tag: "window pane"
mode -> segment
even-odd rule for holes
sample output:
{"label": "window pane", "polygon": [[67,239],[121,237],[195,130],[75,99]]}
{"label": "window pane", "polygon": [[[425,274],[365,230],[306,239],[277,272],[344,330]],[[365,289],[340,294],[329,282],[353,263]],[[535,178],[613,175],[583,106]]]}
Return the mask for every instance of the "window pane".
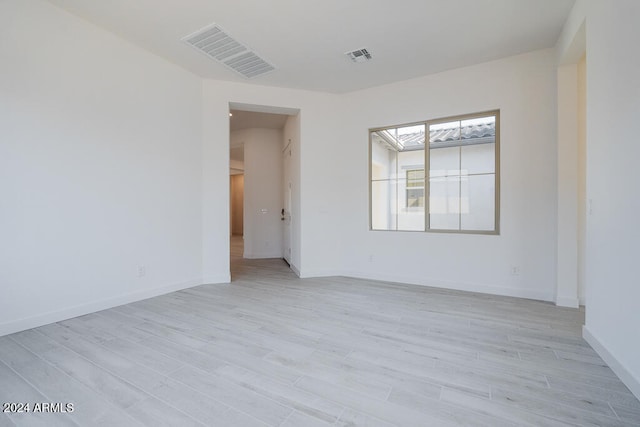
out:
{"label": "window pane", "polygon": [[460,161],[460,147],[449,147],[447,148],[430,149],[430,177],[435,177],[452,175],[456,176],[459,175]]}
{"label": "window pane", "polygon": [[424,231],[425,227],[424,204],[424,188],[420,188],[414,187],[408,188],[406,184],[406,180],[398,180],[398,218],[397,229],[408,231]]}
{"label": "window pane", "polygon": [[446,144],[448,142],[456,141],[460,139],[460,121],[455,120],[450,122],[430,125],[429,129],[430,137],[429,139],[430,143],[430,148],[434,148],[440,145]]}
{"label": "window pane", "polygon": [[461,147],[461,168],[464,174],[478,174],[495,173],[495,143],[484,144],[470,145]]}
{"label": "window pane", "polygon": [[372,136],[372,140],[371,153],[372,157],[371,172],[373,180],[388,179],[392,179],[397,178],[397,152],[384,143],[376,141],[375,132]]}
{"label": "window pane", "polygon": [[398,153],[398,169],[400,172],[401,176],[398,176],[398,179],[406,178],[406,171],[409,170],[424,169],[424,150],[420,149],[421,150],[406,151]]}
{"label": "window pane", "polygon": [[403,204],[409,208],[424,207],[424,194],[425,182],[424,169],[415,169],[411,170],[407,170],[406,173],[407,178],[406,181],[406,203]]}
{"label": "window pane", "polygon": [[396,230],[397,208],[397,180],[385,180],[383,181],[373,181],[371,184],[371,207],[372,229],[377,230]]}
{"label": "window pane", "polygon": [[425,125],[423,124],[408,126],[397,128],[397,137],[400,147],[401,147],[399,151],[404,151],[423,150],[425,142]]}
{"label": "window pane", "polygon": [[495,138],[495,116],[492,115],[484,117],[465,120],[461,121],[461,139],[466,140],[470,139],[491,138]]}
{"label": "window pane", "polygon": [[411,208],[424,207],[424,188],[406,188],[406,207]]}
{"label": "window pane", "polygon": [[477,175],[464,177],[462,181],[461,208],[461,230],[479,230],[489,231],[495,229],[495,174],[489,174],[487,175]]}
{"label": "window pane", "polygon": [[436,177],[430,179],[430,190],[429,205],[430,211],[429,224],[431,229],[456,230],[460,228],[460,177]]}
{"label": "window pane", "polygon": [[407,187],[419,187],[424,188],[425,183],[424,178],[424,169],[417,170],[411,170],[407,171],[407,177],[406,181],[407,183]]}
{"label": "window pane", "polygon": [[425,125],[423,124],[374,131],[371,133],[372,167],[372,180],[387,179],[403,179],[407,166],[424,168],[424,159]]}
{"label": "window pane", "polygon": [[425,231],[425,224],[424,207],[417,209],[405,209],[399,214],[398,219],[398,230],[409,231]]}

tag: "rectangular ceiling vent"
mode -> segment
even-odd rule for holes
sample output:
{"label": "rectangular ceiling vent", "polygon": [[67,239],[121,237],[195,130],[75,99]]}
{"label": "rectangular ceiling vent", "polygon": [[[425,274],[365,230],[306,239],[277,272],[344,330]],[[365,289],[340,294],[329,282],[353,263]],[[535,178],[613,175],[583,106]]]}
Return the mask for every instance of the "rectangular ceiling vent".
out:
{"label": "rectangular ceiling vent", "polygon": [[344,53],[354,62],[364,62],[372,59],[371,55],[366,48],[361,48],[363,49],[360,49]]}
{"label": "rectangular ceiling vent", "polygon": [[224,65],[247,78],[253,78],[267,73],[273,71],[275,67],[263,59],[243,44],[233,38],[216,24],[212,24],[198,31],[183,38],[183,41],[200,52],[224,64]]}

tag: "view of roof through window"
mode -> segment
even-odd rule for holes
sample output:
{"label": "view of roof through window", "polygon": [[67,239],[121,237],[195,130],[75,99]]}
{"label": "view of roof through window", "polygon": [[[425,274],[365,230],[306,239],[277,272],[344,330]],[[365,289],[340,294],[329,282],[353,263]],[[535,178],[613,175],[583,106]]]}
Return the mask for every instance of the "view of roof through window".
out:
{"label": "view of roof through window", "polygon": [[[429,126],[429,148],[442,148],[446,147],[490,143],[495,142],[495,116],[491,116],[436,124]],[[378,130],[372,133],[373,142],[385,145],[388,149],[396,151],[411,151],[424,149],[425,139],[425,124],[416,125]]]}

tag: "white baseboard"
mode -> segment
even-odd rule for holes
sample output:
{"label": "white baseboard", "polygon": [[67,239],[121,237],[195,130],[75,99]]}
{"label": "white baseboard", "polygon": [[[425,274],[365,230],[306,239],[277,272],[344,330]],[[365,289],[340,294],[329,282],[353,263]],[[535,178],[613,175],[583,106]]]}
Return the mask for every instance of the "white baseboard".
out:
{"label": "white baseboard", "polygon": [[290,267],[293,272],[300,278],[301,278],[301,274],[299,269],[293,264],[290,264]]}
{"label": "white baseboard", "polygon": [[231,278],[230,274],[226,274],[228,275],[224,275],[208,276],[203,278],[201,284],[223,284],[229,283],[231,282]]}
{"label": "white baseboard", "polygon": [[300,273],[299,278],[307,278],[326,277],[341,276],[345,276],[344,272],[335,270],[327,270],[311,271],[305,270]]}
{"label": "white baseboard", "polygon": [[253,253],[249,253],[245,252],[243,255],[243,258],[250,259],[266,259],[279,258],[283,258],[283,257],[282,253],[278,252],[278,253],[273,252]]}
{"label": "white baseboard", "polygon": [[556,297],[555,303],[556,305],[561,307],[578,308],[580,304],[580,302],[578,298],[563,297]]}
{"label": "white baseboard", "polygon": [[554,301],[554,295],[550,292],[546,292],[538,290],[513,288],[472,283],[446,281],[421,277],[421,278],[390,275],[373,274],[368,272],[354,271],[346,271],[336,275],[372,280],[412,284],[416,285],[440,288],[473,292],[538,300],[545,301]]}
{"label": "white baseboard", "polygon": [[94,301],[30,317],[20,319],[0,324],[0,336],[6,335],[69,319],[91,313],[142,300],[203,284],[201,279],[194,279],[189,281],[147,289],[97,301]]}
{"label": "white baseboard", "polygon": [[589,344],[607,364],[620,379],[639,400],[640,398],[640,378],[635,378],[628,369],[621,364],[607,349],[589,330],[586,325],[582,327],[583,337]]}

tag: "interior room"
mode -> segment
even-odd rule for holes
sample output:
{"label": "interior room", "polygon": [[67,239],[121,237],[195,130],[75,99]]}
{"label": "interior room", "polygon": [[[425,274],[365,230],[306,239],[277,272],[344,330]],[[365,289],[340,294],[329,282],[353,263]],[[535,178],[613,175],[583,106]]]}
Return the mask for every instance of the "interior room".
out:
{"label": "interior room", "polygon": [[640,425],[640,293],[635,266],[640,231],[634,224],[640,203],[633,160],[640,151],[635,123],[640,111],[638,32],[640,2],[633,0],[403,0],[399,2],[176,1],[1,0],[0,5],[0,403],[0,426],[67,425],[375,426]]}

